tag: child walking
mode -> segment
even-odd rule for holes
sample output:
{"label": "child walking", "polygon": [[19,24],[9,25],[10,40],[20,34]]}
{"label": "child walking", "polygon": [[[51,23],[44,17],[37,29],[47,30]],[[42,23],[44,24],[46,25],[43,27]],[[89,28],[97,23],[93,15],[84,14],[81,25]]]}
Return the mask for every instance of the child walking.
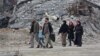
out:
{"label": "child walking", "polygon": [[39,37],[38,35],[39,39],[39,47],[45,48],[44,40],[44,36],[42,30],[42,26],[40,26],[39,31]]}

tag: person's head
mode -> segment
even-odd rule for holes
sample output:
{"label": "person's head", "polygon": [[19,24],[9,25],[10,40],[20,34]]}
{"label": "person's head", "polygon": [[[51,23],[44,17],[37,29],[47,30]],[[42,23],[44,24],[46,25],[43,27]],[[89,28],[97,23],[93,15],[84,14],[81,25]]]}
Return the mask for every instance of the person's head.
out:
{"label": "person's head", "polygon": [[81,25],[81,23],[78,19],[77,21],[77,25]]}
{"label": "person's head", "polygon": [[72,20],[71,22],[70,20],[69,25],[72,26],[73,24]]}
{"label": "person's head", "polygon": [[33,23],[37,20],[33,19],[32,22]]}
{"label": "person's head", "polygon": [[49,18],[45,18],[45,23],[48,23],[49,22]]}
{"label": "person's head", "polygon": [[66,24],[66,20],[63,20],[63,23]]}

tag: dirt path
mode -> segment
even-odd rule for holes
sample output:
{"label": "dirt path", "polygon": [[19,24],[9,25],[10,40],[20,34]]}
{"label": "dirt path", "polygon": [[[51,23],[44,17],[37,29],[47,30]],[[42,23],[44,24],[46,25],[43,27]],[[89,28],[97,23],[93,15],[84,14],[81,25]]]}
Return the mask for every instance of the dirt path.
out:
{"label": "dirt path", "polygon": [[[54,48],[52,49],[46,49],[38,48],[40,49],[34,48],[29,48],[30,46],[27,42],[29,41],[29,37],[28,33],[24,31],[24,32],[21,30],[17,31],[13,30],[0,30],[0,39],[1,37],[0,44],[0,56],[15,56],[13,55],[18,54],[20,56],[100,56],[100,44],[92,44],[92,43],[88,41],[90,44],[89,45],[83,44],[83,46],[82,47],[78,47],[74,46],[70,47],[67,45],[67,47],[63,47],[59,44],[62,44],[59,42],[62,42],[58,39],[57,38],[57,42],[53,44],[54,46]],[[99,39],[98,40],[99,42]]]}
{"label": "dirt path", "polygon": [[[56,46],[52,49],[45,49],[39,48],[41,49],[33,48],[28,48],[28,46],[20,47],[19,50],[19,56],[100,56],[100,44],[96,44],[94,45],[85,45],[82,47],[77,47],[73,46],[71,47],[67,46],[67,47]],[[4,49],[0,49],[3,51],[0,52],[0,56],[14,56],[16,52],[17,50],[18,52],[18,48],[16,47],[14,48],[7,48],[6,50],[6,47],[4,51]]]}

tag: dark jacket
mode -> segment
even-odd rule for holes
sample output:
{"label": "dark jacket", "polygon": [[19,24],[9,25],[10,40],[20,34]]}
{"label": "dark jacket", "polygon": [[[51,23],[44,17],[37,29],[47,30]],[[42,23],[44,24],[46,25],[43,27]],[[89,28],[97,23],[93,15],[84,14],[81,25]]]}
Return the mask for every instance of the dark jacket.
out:
{"label": "dark jacket", "polygon": [[30,33],[34,32],[32,33],[39,33],[39,26],[38,22],[32,22],[30,32]]}
{"label": "dark jacket", "polygon": [[82,46],[82,39],[83,31],[83,27],[80,25],[82,24],[78,25],[75,27],[75,38],[76,36],[74,43],[75,45]]}
{"label": "dark jacket", "polygon": [[75,29],[75,33],[79,35],[83,35],[83,27],[81,25],[80,23],[80,25],[76,25]]}
{"label": "dark jacket", "polygon": [[31,26],[30,33],[34,32],[34,23],[32,21]]}
{"label": "dark jacket", "polygon": [[67,32],[68,34],[68,25],[66,23],[66,22],[62,24],[59,30],[59,33],[66,33]]}
{"label": "dark jacket", "polygon": [[74,39],[74,25],[70,25],[68,29],[68,39]]}
{"label": "dark jacket", "polygon": [[[53,33],[53,29],[51,23],[49,21],[48,26],[50,34]],[[44,22],[43,31],[43,35],[44,33],[44,28],[45,24]]]}

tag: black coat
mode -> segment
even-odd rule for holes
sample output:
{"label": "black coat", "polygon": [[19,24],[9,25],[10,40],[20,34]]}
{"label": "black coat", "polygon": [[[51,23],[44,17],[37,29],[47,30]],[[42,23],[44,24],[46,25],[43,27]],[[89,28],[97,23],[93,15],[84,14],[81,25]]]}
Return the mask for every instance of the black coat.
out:
{"label": "black coat", "polygon": [[75,36],[76,38],[74,43],[75,45],[82,46],[82,39],[83,31],[83,27],[81,25],[77,25],[75,28]]}
{"label": "black coat", "polygon": [[38,33],[39,31],[39,26],[38,22],[32,22],[31,26],[30,33],[35,32],[33,33]]}
{"label": "black coat", "polygon": [[34,23],[32,21],[31,26],[30,33],[34,32]]}
{"label": "black coat", "polygon": [[62,24],[59,30],[59,33],[66,33],[67,32],[68,34],[68,26],[65,22],[64,24]]}
{"label": "black coat", "polygon": [[75,28],[75,33],[79,35],[83,35],[83,27],[81,25],[77,25]]}
{"label": "black coat", "polygon": [[69,26],[68,31],[68,39],[74,39],[74,26],[72,25],[73,26]]}

